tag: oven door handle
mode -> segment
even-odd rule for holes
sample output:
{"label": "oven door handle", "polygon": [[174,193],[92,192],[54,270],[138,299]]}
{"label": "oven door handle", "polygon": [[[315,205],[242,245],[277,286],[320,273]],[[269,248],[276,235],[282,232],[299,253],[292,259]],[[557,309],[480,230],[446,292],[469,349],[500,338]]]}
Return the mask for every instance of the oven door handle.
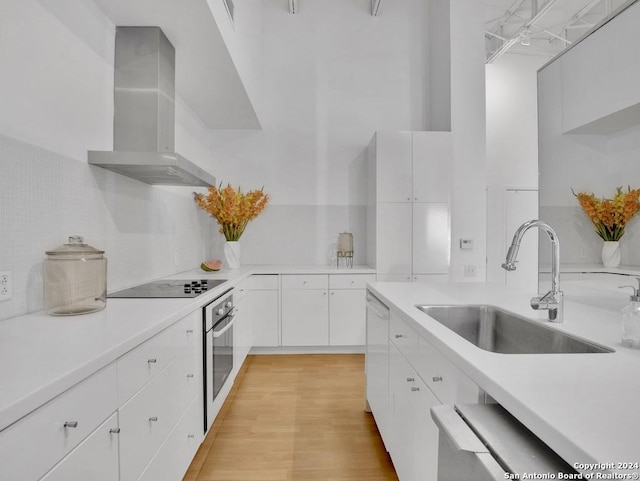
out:
{"label": "oven door handle", "polygon": [[231,320],[225,327],[218,331],[214,330],[212,331],[213,339],[218,338],[221,336],[231,328],[233,327],[234,320],[232,315],[232,319]]}

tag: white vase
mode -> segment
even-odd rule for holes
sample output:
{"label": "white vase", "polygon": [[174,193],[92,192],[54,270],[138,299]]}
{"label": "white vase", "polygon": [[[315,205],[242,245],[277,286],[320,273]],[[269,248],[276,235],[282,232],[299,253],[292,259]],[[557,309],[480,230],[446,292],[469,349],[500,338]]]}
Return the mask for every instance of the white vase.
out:
{"label": "white vase", "polygon": [[241,245],[239,241],[227,241],[224,246],[224,252],[226,268],[231,269],[238,269],[240,266],[241,249]]}
{"label": "white vase", "polygon": [[603,265],[606,267],[618,267],[620,264],[620,250],[619,241],[603,241],[602,256]]}

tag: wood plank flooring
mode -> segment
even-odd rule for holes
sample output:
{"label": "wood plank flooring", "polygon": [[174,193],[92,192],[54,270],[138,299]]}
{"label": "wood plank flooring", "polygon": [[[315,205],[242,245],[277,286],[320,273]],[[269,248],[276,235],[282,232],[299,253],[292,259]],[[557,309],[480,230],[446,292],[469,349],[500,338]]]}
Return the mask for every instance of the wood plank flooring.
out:
{"label": "wood plank flooring", "polygon": [[394,469],[381,441],[371,414],[364,411],[364,356],[360,354],[346,355],[265,355],[248,357],[218,417],[185,476],[184,481],[338,481],[398,481]]}

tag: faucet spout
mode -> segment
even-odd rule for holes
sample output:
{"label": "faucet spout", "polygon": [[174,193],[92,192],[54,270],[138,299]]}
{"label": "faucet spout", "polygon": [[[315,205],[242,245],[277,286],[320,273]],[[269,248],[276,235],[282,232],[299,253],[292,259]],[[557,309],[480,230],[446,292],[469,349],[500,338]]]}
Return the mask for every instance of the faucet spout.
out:
{"label": "faucet spout", "polygon": [[552,263],[551,267],[552,273],[551,290],[542,296],[538,297],[534,297],[531,301],[531,307],[534,309],[544,309],[549,311],[549,320],[553,322],[563,322],[563,294],[560,290],[560,268],[559,263],[560,253],[559,240],[557,235],[550,225],[540,220],[531,220],[522,224],[516,231],[506,257],[505,262],[501,265],[505,270],[510,271],[516,270],[516,260],[522,238],[527,231],[532,228],[538,228],[546,232],[552,244]]}

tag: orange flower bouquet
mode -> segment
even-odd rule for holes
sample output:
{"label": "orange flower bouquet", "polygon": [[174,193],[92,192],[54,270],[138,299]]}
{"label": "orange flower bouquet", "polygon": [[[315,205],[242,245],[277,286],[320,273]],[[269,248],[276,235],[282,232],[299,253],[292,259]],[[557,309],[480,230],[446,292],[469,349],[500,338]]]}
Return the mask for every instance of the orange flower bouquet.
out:
{"label": "orange flower bouquet", "polygon": [[593,193],[588,194],[584,192],[575,193],[572,188],[572,193],[576,196],[582,209],[589,218],[595,227],[597,234],[605,241],[619,241],[623,235],[627,224],[640,210],[640,189],[631,189],[629,186],[626,192],[622,191],[622,187],[618,187],[615,195],[613,199],[603,198],[598,200]]}
{"label": "orange flower bouquet", "polygon": [[269,196],[263,192],[263,189],[250,191],[246,193],[241,192],[240,186],[237,190],[228,184],[223,189],[221,183],[219,187],[208,187],[208,195],[200,194],[194,195],[197,205],[216,219],[220,227],[219,232],[224,235],[227,241],[238,241],[242,235],[248,223],[255,218],[263,211],[269,200]]}

